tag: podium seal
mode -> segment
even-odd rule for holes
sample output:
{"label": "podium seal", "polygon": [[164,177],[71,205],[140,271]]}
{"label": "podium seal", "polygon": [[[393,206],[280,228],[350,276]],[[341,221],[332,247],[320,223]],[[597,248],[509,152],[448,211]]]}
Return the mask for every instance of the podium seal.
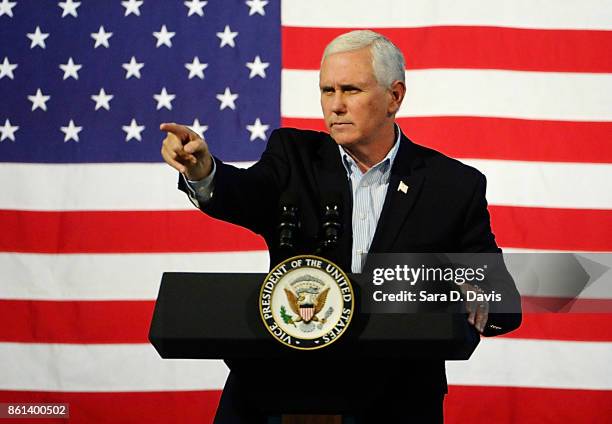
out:
{"label": "podium seal", "polygon": [[274,338],[283,344],[292,348],[303,350],[319,349],[328,346],[342,336],[350,324],[354,311],[354,292],[348,277],[337,265],[323,258],[310,255],[302,255],[290,258],[277,265],[266,277],[260,290],[259,301],[260,314],[266,328]]}

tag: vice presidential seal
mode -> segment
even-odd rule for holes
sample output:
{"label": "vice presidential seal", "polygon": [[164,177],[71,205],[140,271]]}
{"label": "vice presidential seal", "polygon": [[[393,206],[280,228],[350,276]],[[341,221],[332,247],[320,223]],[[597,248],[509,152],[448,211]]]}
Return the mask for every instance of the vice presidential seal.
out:
{"label": "vice presidential seal", "polygon": [[275,339],[286,345],[297,349],[308,350],[322,348],[334,342],[346,331],[352,318],[354,310],[354,293],[348,277],[337,265],[323,258],[309,255],[303,255],[287,259],[275,267],[267,276],[262,285],[259,298],[260,313],[265,326]]}

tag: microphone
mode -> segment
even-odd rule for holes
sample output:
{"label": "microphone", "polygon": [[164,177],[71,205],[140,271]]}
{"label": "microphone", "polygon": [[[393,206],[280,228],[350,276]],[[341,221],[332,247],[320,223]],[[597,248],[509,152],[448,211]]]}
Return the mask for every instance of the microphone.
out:
{"label": "microphone", "polygon": [[324,252],[333,250],[337,245],[341,235],[342,229],[342,213],[341,206],[342,202],[340,193],[336,192],[328,192],[322,194],[321,200],[322,216],[321,232],[320,251]]}
{"label": "microphone", "polygon": [[278,228],[279,234],[279,249],[294,250],[296,241],[297,232],[300,225],[298,217],[298,198],[295,192],[290,191],[282,193],[279,202],[280,215]]}

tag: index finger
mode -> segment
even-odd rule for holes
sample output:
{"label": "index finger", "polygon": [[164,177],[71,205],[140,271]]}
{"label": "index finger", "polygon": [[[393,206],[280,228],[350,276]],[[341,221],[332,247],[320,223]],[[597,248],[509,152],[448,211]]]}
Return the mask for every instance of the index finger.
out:
{"label": "index finger", "polygon": [[168,132],[173,134],[183,141],[187,141],[199,137],[195,133],[185,126],[174,123],[162,123],[160,126],[160,130],[163,131]]}

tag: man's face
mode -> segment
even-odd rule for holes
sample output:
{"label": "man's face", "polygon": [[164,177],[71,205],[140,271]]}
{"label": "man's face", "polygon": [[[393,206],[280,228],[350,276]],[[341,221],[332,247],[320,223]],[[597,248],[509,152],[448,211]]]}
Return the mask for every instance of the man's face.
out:
{"label": "man's face", "polygon": [[330,55],[322,63],[320,73],[321,104],[327,128],[337,144],[347,147],[364,146],[376,141],[383,127],[387,125],[393,125],[393,114],[396,110],[394,106],[390,92],[377,83],[373,70],[370,49],[367,47],[362,49]]}

